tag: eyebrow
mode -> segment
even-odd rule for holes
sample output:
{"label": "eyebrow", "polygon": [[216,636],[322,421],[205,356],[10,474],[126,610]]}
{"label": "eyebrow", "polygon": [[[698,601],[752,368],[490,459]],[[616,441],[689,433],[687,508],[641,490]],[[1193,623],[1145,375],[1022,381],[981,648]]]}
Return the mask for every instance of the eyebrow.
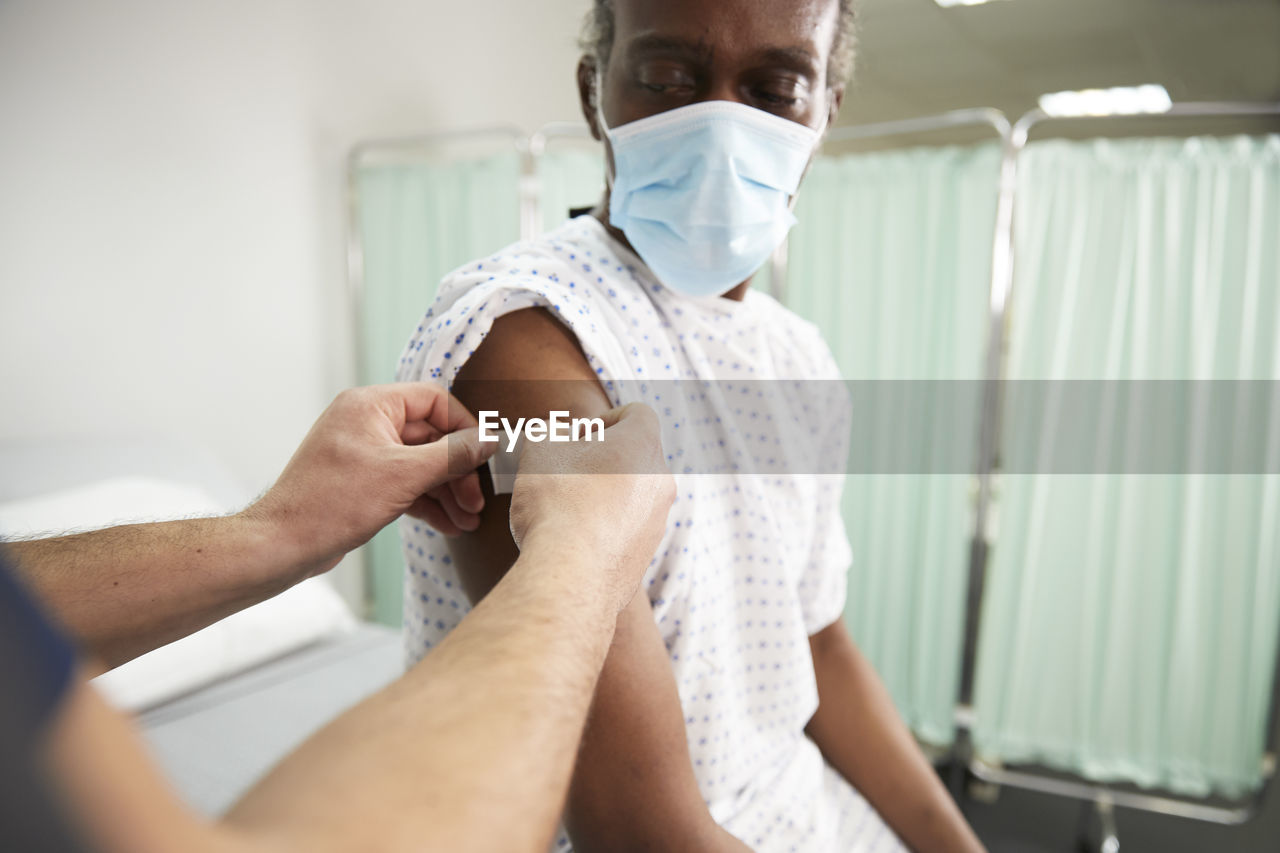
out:
{"label": "eyebrow", "polygon": [[[680,38],[651,33],[635,37],[626,45],[625,52],[632,57],[659,54],[692,57],[707,61],[713,57],[714,50],[702,40],[696,42]],[[815,78],[820,72],[818,57],[806,47],[794,46],[790,47],[770,47],[759,51],[752,57],[755,63],[778,65]]]}
{"label": "eyebrow", "polygon": [[801,47],[775,47],[766,49],[756,54],[757,61],[788,67],[792,70],[811,76],[816,76],[820,70],[818,58],[811,50]]}
{"label": "eyebrow", "polygon": [[680,38],[660,35],[651,33],[634,38],[626,45],[626,53],[630,55],[661,54],[672,54],[709,59],[714,51],[703,41],[695,42]]}

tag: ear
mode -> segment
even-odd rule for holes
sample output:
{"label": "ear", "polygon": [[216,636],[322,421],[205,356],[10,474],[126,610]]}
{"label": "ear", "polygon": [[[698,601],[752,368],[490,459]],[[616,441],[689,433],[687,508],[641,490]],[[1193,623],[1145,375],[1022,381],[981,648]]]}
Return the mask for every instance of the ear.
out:
{"label": "ear", "polygon": [[826,126],[827,130],[835,126],[836,121],[845,93],[845,86],[841,85],[837,87],[833,87],[828,90],[828,120]]}
{"label": "ear", "polygon": [[598,141],[602,140],[602,134],[599,127],[597,106],[599,95],[597,88],[597,68],[595,59],[588,56],[583,56],[578,63],[576,74],[580,103],[580,109],[594,139]]}

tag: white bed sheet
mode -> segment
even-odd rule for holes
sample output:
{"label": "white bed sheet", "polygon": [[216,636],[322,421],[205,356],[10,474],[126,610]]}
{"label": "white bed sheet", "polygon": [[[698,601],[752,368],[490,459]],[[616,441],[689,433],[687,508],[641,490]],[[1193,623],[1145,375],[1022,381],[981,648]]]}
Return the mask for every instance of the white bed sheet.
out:
{"label": "white bed sheet", "polygon": [[398,630],[363,623],[354,633],[327,639],[279,659],[238,674],[141,715],[138,721],[150,752],[181,797],[198,812],[213,817],[222,814],[274,765],[323,725],[403,673],[403,648]]}

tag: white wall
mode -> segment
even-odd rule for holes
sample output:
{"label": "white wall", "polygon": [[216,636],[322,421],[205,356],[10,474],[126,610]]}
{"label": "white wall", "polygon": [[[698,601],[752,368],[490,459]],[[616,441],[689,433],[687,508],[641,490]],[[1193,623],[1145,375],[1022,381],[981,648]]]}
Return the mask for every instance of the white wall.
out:
{"label": "white wall", "polygon": [[211,448],[252,491],[267,487],[315,416],[338,389],[354,380],[345,289],[344,157],[351,144],[364,138],[506,122],[532,129],[544,121],[577,117],[573,78],[578,20],[588,0],[466,0],[229,0],[175,3],[170,0],[0,0],[0,426],[0,440],[53,435],[178,433]]}

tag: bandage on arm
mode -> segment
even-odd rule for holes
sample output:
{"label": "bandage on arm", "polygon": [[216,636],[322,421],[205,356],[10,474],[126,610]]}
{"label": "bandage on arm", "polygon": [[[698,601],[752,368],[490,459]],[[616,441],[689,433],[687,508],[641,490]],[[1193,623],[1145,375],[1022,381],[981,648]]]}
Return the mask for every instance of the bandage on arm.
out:
{"label": "bandage on arm", "polygon": [[523,442],[521,439],[510,451],[504,446],[495,453],[487,462],[492,491],[495,496],[509,495],[513,492],[515,478],[518,470],[520,456],[523,449]]}
{"label": "bandage on arm", "polygon": [[[577,852],[653,849],[743,850],[747,849],[716,825],[706,809],[693,774],[680,703],[669,661],[646,596],[640,593],[619,616],[614,641],[604,665],[572,781],[565,819]],[[558,321],[541,309],[525,309],[500,318],[458,376],[451,390],[471,411],[498,410],[504,418],[547,417],[551,410],[566,410],[574,417],[596,417],[611,406],[573,336]],[[496,496],[489,477],[481,476],[486,502],[478,531],[450,540],[451,553],[469,597],[476,602],[505,574],[518,553],[508,531],[509,496]]]}

